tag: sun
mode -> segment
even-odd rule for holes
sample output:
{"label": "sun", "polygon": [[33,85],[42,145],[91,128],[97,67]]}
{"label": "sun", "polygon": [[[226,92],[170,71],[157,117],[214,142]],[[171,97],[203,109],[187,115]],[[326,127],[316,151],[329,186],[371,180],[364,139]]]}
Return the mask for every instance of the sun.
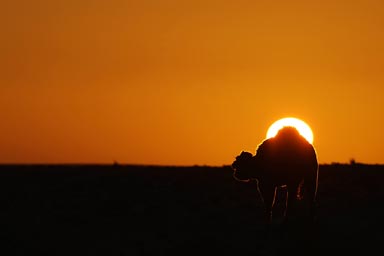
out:
{"label": "sun", "polygon": [[307,124],[303,121],[297,118],[291,117],[287,117],[279,120],[273,123],[269,128],[267,134],[267,139],[268,139],[275,136],[281,128],[289,126],[292,127],[296,128],[301,135],[310,143],[312,144],[313,142],[313,134],[311,129],[308,124]]}

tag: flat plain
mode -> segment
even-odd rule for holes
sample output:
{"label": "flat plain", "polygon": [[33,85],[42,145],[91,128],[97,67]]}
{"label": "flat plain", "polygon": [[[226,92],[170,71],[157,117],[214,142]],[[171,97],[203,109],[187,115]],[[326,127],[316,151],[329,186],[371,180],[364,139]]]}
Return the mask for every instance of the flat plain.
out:
{"label": "flat plain", "polygon": [[290,252],[315,255],[336,254],[369,255],[382,250],[384,221],[384,165],[367,165],[355,163],[320,165],[317,210],[317,222],[313,225],[293,224],[281,239],[281,221],[284,189],[278,190],[271,236],[265,238],[262,220],[263,209],[262,202],[254,184],[239,183],[232,178],[232,169],[227,166],[220,167],[196,166],[185,167],[113,165],[0,165],[0,254],[5,255],[24,255],[34,253],[38,255],[190,255],[208,254],[221,255],[280,255]]}

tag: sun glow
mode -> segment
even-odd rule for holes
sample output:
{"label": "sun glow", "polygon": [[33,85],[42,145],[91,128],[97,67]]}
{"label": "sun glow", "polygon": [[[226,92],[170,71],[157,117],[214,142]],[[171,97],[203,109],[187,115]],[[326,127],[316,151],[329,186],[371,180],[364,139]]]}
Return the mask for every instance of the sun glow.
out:
{"label": "sun glow", "polygon": [[312,144],[313,142],[313,134],[311,128],[303,121],[299,119],[291,117],[287,117],[279,120],[273,123],[269,128],[267,134],[267,139],[276,136],[279,130],[283,128],[288,126],[296,128],[301,135],[310,143]]}

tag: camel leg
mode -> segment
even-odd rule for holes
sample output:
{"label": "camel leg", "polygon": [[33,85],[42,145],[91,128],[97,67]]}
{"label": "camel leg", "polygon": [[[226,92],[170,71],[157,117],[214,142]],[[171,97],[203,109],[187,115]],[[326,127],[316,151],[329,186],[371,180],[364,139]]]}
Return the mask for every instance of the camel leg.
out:
{"label": "camel leg", "polygon": [[309,207],[309,216],[311,221],[314,222],[316,219],[316,193],[314,189],[310,188],[308,194],[309,203],[308,201]]}
{"label": "camel leg", "polygon": [[270,224],[272,220],[272,211],[274,204],[275,201],[276,187],[272,185],[264,184],[260,184],[259,186],[259,190],[263,200],[265,209],[265,222],[268,224]]}
{"label": "camel leg", "polygon": [[304,192],[306,193],[305,197],[307,197],[309,210],[309,217],[312,222],[314,222],[316,219],[316,203],[317,183],[317,177],[316,177],[309,181],[310,182],[306,181],[304,184],[305,184],[305,190]]}
{"label": "camel leg", "polygon": [[288,222],[290,222],[293,218],[295,214],[294,211],[295,211],[294,206],[295,208],[295,203],[297,199],[297,195],[298,185],[294,184],[296,185],[288,185],[287,188],[286,205],[285,209],[284,216],[283,226],[286,226]]}

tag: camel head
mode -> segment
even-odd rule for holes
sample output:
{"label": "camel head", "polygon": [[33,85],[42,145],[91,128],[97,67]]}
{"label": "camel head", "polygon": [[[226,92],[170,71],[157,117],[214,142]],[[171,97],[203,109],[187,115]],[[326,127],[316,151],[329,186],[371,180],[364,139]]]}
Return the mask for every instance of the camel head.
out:
{"label": "camel head", "polygon": [[232,164],[232,168],[234,171],[233,176],[236,180],[244,182],[249,182],[253,177],[252,178],[252,173],[254,170],[254,162],[253,155],[249,152],[242,151],[240,155],[237,156],[235,161]]}

